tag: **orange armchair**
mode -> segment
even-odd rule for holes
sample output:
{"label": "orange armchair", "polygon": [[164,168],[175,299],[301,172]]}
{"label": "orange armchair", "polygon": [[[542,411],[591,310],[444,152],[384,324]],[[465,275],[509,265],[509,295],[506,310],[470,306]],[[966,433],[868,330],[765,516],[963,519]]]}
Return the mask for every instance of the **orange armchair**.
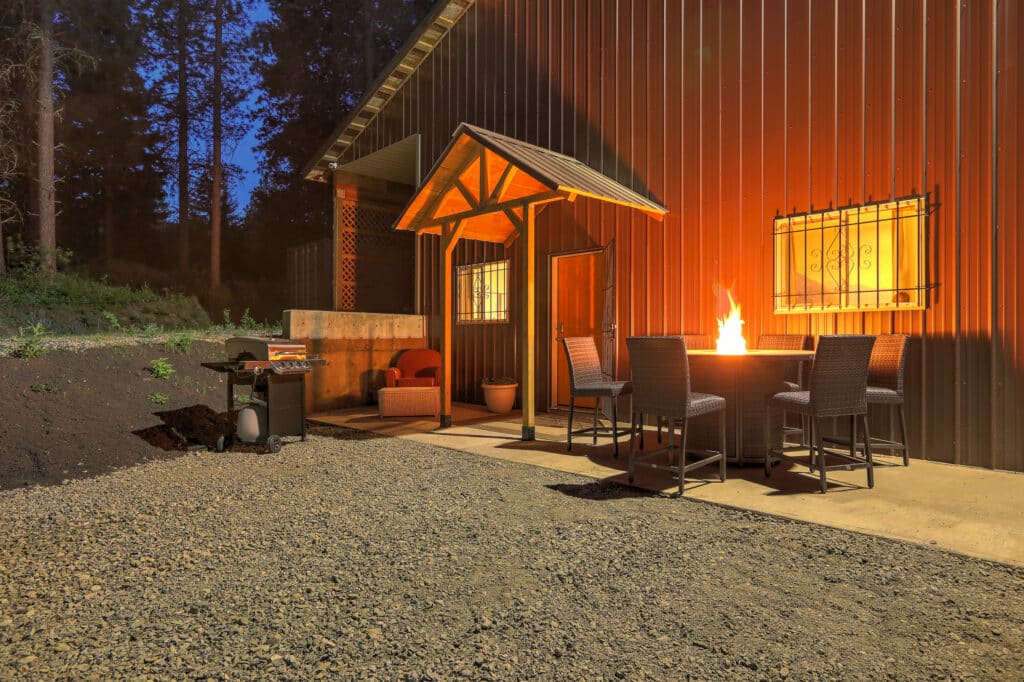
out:
{"label": "orange armchair", "polygon": [[395,387],[428,387],[440,385],[440,372],[441,356],[437,351],[426,349],[417,349],[403,352],[399,357],[395,365],[386,371],[386,386],[390,388]]}

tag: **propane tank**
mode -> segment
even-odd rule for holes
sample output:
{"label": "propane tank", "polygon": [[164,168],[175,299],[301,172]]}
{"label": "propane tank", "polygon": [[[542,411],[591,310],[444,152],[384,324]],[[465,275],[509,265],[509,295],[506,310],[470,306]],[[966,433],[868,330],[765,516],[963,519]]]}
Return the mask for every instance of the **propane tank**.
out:
{"label": "propane tank", "polygon": [[238,411],[236,431],[238,438],[244,442],[251,443],[257,442],[266,436],[268,425],[266,406],[258,404],[251,404]]}

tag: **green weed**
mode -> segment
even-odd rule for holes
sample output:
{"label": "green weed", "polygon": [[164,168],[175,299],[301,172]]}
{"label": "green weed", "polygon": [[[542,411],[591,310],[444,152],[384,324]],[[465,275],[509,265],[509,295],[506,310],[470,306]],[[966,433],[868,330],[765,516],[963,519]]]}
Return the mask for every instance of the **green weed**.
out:
{"label": "green weed", "polygon": [[163,331],[161,327],[153,323],[148,324],[139,332],[141,336],[148,338],[152,338],[158,335]]}
{"label": "green weed", "polygon": [[165,352],[172,353],[187,354],[190,350],[193,343],[196,337],[196,332],[192,331],[187,331],[171,337],[165,342],[164,347]]}
{"label": "green weed", "polygon": [[47,331],[45,327],[42,323],[37,323],[19,329],[19,334],[23,339],[20,345],[14,350],[13,354],[18,357],[28,360],[42,355],[46,350],[42,343],[42,337],[46,335]]}
{"label": "green weed", "polygon": [[156,379],[166,380],[176,371],[170,362],[165,358],[158,358],[151,361],[150,366],[150,372]]}
{"label": "green weed", "polygon": [[47,383],[33,383],[30,387],[33,392],[42,393],[57,393],[57,388],[53,384]]}
{"label": "green weed", "polygon": [[117,316],[113,313],[105,310],[102,314],[106,320],[112,330],[116,332],[120,332],[125,331],[121,324]]}
{"label": "green weed", "polygon": [[167,395],[158,392],[154,392],[148,396],[148,400],[152,403],[159,405],[162,405],[167,403],[169,399]]}
{"label": "green weed", "polygon": [[249,308],[245,308],[241,319],[239,325],[243,330],[252,331],[258,329],[260,325],[256,321],[251,315]]}

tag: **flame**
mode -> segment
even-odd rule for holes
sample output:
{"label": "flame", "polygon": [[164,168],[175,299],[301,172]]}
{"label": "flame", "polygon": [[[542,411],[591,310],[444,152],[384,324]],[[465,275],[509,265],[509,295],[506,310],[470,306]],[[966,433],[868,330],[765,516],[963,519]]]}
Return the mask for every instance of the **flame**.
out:
{"label": "flame", "polygon": [[719,335],[717,341],[717,353],[734,355],[747,353],[746,342],[742,334],[742,327],[744,323],[740,316],[741,310],[740,306],[736,304],[730,292],[727,292],[730,308],[730,312],[726,317],[718,318]]}

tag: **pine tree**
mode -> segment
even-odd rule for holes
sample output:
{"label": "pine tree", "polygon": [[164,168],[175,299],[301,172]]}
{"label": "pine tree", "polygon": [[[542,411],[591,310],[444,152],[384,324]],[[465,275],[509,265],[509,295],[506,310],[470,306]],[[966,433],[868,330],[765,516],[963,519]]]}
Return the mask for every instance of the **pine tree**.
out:
{"label": "pine tree", "polygon": [[257,25],[254,35],[259,58],[256,69],[262,94],[259,109],[259,149],[262,159],[262,175],[249,209],[248,224],[268,253],[282,254],[278,261],[266,261],[273,273],[284,273],[284,248],[328,235],[331,227],[331,188],[304,180],[299,171],[352,107],[357,103],[381,66],[387,63],[432,3],[427,0],[311,0],[302,4],[284,0],[268,0],[272,19]]}
{"label": "pine tree", "polygon": [[152,102],[138,69],[142,56],[140,28],[133,20],[131,8],[120,0],[90,0],[86,11],[67,12],[64,42],[95,58],[94,66],[66,74],[62,113],[57,129],[59,152],[56,163],[62,182],[57,191],[62,214],[58,223],[58,241],[83,258],[101,256],[109,263],[118,253],[118,244],[130,235],[134,238],[163,219],[162,188],[166,171],[156,150],[162,141],[150,130],[149,113]]}
{"label": "pine tree", "polygon": [[143,68],[151,76],[156,105],[153,110],[155,128],[174,146],[176,202],[172,213],[178,224],[178,271],[185,272],[190,269],[191,257],[190,233],[194,227],[190,197],[196,151],[191,142],[197,123],[208,114],[208,102],[203,96],[203,74],[199,59],[208,52],[206,29],[205,3],[195,0],[141,0],[139,14],[145,26],[145,36],[148,52]]}

